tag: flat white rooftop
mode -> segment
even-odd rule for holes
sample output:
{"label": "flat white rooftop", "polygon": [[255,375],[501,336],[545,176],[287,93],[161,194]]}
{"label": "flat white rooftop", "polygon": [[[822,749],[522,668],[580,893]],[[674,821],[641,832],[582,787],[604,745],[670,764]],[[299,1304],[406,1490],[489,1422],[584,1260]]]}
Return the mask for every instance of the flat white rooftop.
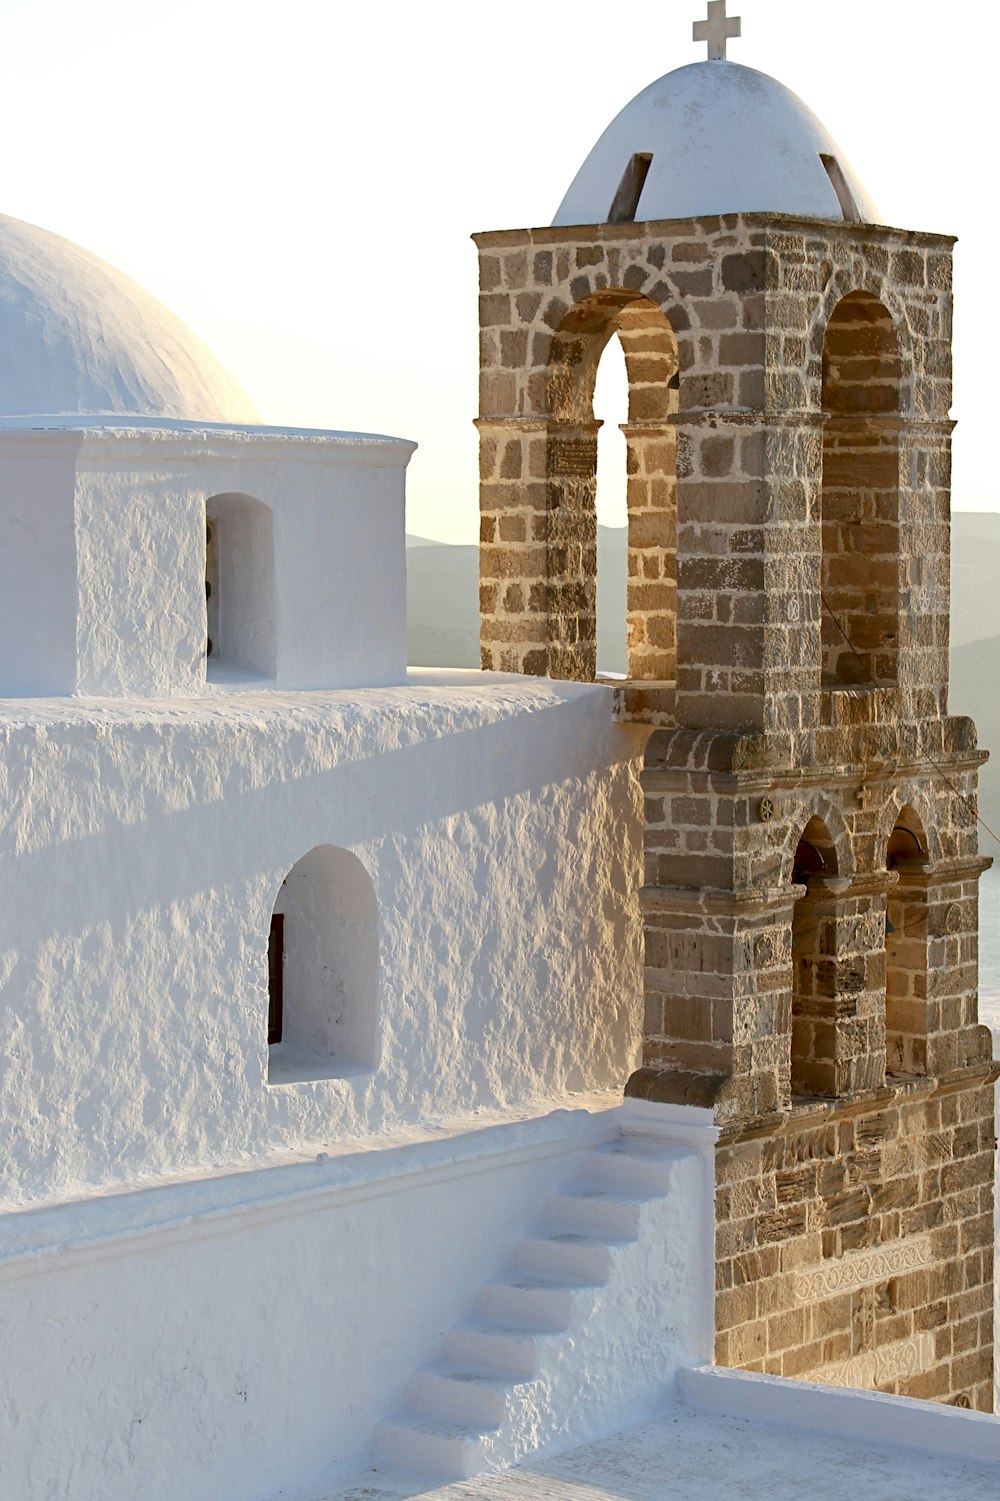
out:
{"label": "flat white rooftop", "polygon": [[[738,1373],[690,1372],[693,1406],[680,1397],[654,1419],[564,1452],[469,1480],[435,1483],[432,1479],[371,1469],[351,1488],[318,1493],[308,1501],[390,1501],[418,1497],[423,1501],[718,1501],[729,1496],[742,1501],[919,1501],[994,1501],[1000,1492],[1000,1419],[908,1400],[761,1380],[748,1387]],[[900,1442],[926,1416],[926,1448]],[[786,1406],[791,1422],[767,1421],[755,1409]],[[719,1402],[745,1408],[743,1415],[705,1409]],[[861,1435],[866,1431],[895,1435],[896,1442],[881,1442]],[[966,1443],[979,1459],[961,1458]],[[734,1377],[739,1389],[727,1392]]]}

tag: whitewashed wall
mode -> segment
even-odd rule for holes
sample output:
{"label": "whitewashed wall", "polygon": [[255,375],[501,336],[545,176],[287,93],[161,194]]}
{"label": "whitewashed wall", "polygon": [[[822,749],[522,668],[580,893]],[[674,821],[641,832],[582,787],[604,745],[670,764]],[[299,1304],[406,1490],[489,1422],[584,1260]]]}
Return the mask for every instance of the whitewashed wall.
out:
{"label": "whitewashed wall", "polygon": [[286,689],[401,683],[406,673],[404,474],[414,443],[375,436],[260,428],[224,429],[163,420],[117,422],[62,418],[30,428],[0,420],[0,695],[174,696],[201,693],[206,683],[205,521],[220,496],[231,529],[240,496],[270,513],[261,537],[235,535],[221,568],[225,587],[236,552],[248,588],[273,569],[273,587],[262,591],[271,620],[261,620],[259,600],[239,607],[238,631],[270,641],[266,651],[234,652],[229,677],[267,676]]}
{"label": "whitewashed wall", "polygon": [[[641,999],[639,733],[612,724],[610,689],[469,674],[394,689],[306,695],[229,694],[159,705],[23,701],[0,710],[0,975],[6,1042],[0,1061],[0,1203],[21,1204],[294,1152],[408,1123],[547,1102],[572,1091],[621,1090],[638,1054]],[[363,863],[376,889],[380,919],[377,1066],[308,1082],[268,1084],[266,945],[270,916],[284,876],[303,855],[321,843],[347,848]]]}
{"label": "whitewashed wall", "polygon": [[[616,1135],[619,1110],[581,1111],[356,1154],[23,1215],[0,1250],[0,1318],[6,1371],[16,1373],[0,1405],[0,1494],[18,1501],[296,1501],[351,1477],[370,1462],[375,1426],[403,1405],[411,1373],[439,1358],[445,1332],[472,1313],[480,1283],[507,1269],[517,1236],[542,1227],[548,1194],[577,1184],[587,1147]],[[614,1305],[615,1340],[597,1342],[598,1368],[578,1348],[569,1392],[587,1390],[589,1405],[565,1402],[568,1435],[584,1438],[601,1417],[611,1425],[663,1399],[665,1372],[708,1357],[712,1312],[705,1304],[712,1243],[710,1176],[693,1156],[682,1196],[669,1208],[669,1233],[647,1248],[656,1286],[637,1280],[632,1301]],[[661,1317],[648,1318],[651,1294]]]}

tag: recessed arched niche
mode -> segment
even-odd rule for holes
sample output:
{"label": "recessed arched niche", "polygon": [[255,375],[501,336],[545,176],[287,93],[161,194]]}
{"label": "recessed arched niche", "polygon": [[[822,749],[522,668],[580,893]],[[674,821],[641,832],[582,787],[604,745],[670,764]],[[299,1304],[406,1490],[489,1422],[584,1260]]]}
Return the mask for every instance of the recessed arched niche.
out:
{"label": "recessed arched niche", "polygon": [[806,887],[806,894],[795,902],[792,927],[792,982],[791,1087],[794,1096],[835,1096],[836,1016],[830,1012],[834,997],[833,974],[837,953],[837,913],[821,896],[823,882],[838,875],[837,853],[828,830],[821,818],[814,816],[805,824],[795,850],[792,876],[794,885]]}
{"label": "recessed arched niche", "polygon": [[349,849],[321,844],[297,861],[282,881],[271,915],[268,950],[268,1081],[280,1083],[372,1071],[377,1064],[379,1012],[379,936],[378,903],[372,880],[361,861]]}
{"label": "recessed arched niche", "polygon": [[823,430],[822,549],[821,585],[823,682],[830,688],[887,687],[897,683],[900,575],[899,510],[899,427],[901,362],[898,339],[890,314],[880,301],[862,290],[846,295],[833,310],[826,330],[823,353],[822,405],[827,417]]}
{"label": "recessed arched niche", "polygon": [[274,678],[276,671],[276,625],[273,520],[271,509],[265,503],[244,494],[226,494],[213,497],[206,503],[206,655],[209,680],[244,676]]}

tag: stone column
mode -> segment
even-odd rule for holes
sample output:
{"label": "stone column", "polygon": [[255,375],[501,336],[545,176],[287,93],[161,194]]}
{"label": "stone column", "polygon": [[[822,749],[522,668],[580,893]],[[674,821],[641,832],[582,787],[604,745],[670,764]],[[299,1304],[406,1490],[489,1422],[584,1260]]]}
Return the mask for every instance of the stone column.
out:
{"label": "stone column", "polygon": [[935,862],[911,861],[896,863],[897,886],[891,895],[886,943],[887,974],[886,989],[887,1062],[890,1073],[939,1076],[988,1060],[992,1054],[988,1030],[978,1024],[978,882],[991,861],[976,857]]}
{"label": "stone column", "polygon": [[481,483],[480,576],[481,650],[483,669],[544,675],[548,668],[549,643],[548,564],[548,495],[547,478],[548,424],[543,420],[508,417],[479,418]]}
{"label": "stone column", "polygon": [[627,618],[628,676],[630,680],[674,682],[676,668],[676,561],[677,537],[676,488],[676,431],[673,425],[656,421],[629,422],[621,425],[627,448],[628,564]]}
{"label": "stone column", "polygon": [[646,943],[644,1052],[642,1068],[627,1082],[627,1095],[715,1107],[717,1122],[766,1116],[789,1106],[790,954],[789,939],[792,906],[799,888],[738,893],[648,886],[641,893]]}
{"label": "stone column", "polygon": [[762,412],[682,411],[675,420],[678,432],[678,536],[677,717],[684,726],[740,730],[797,730],[817,722],[820,654],[819,517],[822,469],[821,414],[798,411],[779,418]]}

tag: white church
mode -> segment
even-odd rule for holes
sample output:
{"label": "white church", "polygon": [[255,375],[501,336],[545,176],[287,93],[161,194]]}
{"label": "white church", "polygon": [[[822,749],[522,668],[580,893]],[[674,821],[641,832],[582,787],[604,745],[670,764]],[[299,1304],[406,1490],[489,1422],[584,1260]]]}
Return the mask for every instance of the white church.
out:
{"label": "white church", "polygon": [[[710,1109],[622,1099],[643,1038],[641,725],[616,720],[614,685],[492,673],[407,670],[404,487],[414,443],[396,437],[262,426],[248,398],[191,333],[127,277],[52,232],[0,218],[0,992],[0,1496],[7,1501],[309,1501],[417,1475],[406,1494],[562,1452],[688,1401],[697,1410],[826,1431],[846,1444],[892,1442],[911,1471],[1000,1463],[1000,1421],[974,1412],[718,1370],[713,1361],[713,1115]],[[778,133],[788,150],[767,160],[759,203],[726,202],[733,185],[680,160],[710,213],[746,208],[841,218],[849,183],[784,169],[803,151],[817,160],[814,116],[757,74],[750,117],[718,128]],[[685,88],[720,109],[716,69],[732,69],[710,5],[712,58],[681,70]],[[621,168],[597,154],[578,192],[607,214]]]}

